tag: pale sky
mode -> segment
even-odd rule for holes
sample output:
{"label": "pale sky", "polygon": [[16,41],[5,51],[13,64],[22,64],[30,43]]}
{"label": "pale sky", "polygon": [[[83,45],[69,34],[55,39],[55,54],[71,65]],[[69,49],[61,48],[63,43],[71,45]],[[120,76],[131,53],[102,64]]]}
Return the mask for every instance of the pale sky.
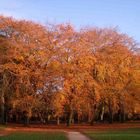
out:
{"label": "pale sky", "polygon": [[13,16],[14,18],[21,19],[26,19],[44,23],[50,22],[51,23],[70,23],[72,24],[78,29],[84,26],[88,26],[109,27],[118,27],[120,31],[127,34],[132,37],[139,42],[140,42],[140,0],[0,0],[0,14],[9,16]]}

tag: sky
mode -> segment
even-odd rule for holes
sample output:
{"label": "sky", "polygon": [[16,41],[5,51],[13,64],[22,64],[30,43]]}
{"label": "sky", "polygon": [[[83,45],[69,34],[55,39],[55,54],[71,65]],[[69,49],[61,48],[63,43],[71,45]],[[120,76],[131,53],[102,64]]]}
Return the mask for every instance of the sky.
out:
{"label": "sky", "polygon": [[23,19],[32,20],[43,24],[52,23],[56,24],[59,23],[70,23],[77,29],[81,29],[79,28],[87,26],[108,27],[117,27],[120,32],[128,34],[129,36],[134,38],[136,41],[140,43],[140,0],[0,0],[0,14],[3,15],[7,16],[11,16],[18,19]]}

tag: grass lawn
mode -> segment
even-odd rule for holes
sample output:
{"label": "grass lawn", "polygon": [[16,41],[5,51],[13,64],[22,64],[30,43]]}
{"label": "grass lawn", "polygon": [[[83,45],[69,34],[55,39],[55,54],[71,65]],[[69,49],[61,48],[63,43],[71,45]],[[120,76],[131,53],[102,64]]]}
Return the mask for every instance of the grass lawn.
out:
{"label": "grass lawn", "polygon": [[95,140],[140,140],[140,129],[124,129],[126,130],[122,130],[102,131],[86,132],[84,133],[92,139]]}
{"label": "grass lawn", "polygon": [[44,132],[28,132],[30,133],[24,132],[26,133],[18,133],[8,134],[10,135],[0,137],[0,140],[68,140],[66,137],[64,133],[56,133],[58,132],[54,133],[50,132],[51,133],[47,132],[46,133]]}

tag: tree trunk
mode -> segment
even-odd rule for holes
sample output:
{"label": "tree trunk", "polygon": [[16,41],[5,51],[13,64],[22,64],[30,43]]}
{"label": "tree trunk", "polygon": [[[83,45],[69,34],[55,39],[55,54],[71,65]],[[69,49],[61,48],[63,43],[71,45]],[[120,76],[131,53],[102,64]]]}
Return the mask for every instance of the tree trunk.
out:
{"label": "tree trunk", "polygon": [[96,117],[96,105],[93,105],[93,109],[92,118],[90,124],[93,125]]}
{"label": "tree trunk", "polygon": [[60,123],[60,119],[58,115],[57,120],[57,125],[61,124]]}
{"label": "tree trunk", "polygon": [[78,111],[77,113],[77,122],[79,125],[80,121],[80,116]]}
{"label": "tree trunk", "polygon": [[89,108],[88,113],[88,123],[92,122],[91,121],[91,110]]}
{"label": "tree trunk", "polygon": [[122,123],[126,122],[125,121],[125,117],[126,119],[125,114],[125,109],[124,98],[121,98],[120,105],[119,117],[119,121]]}
{"label": "tree trunk", "polygon": [[70,126],[72,122],[73,114],[73,112],[71,110],[68,114],[67,126]]}
{"label": "tree trunk", "polygon": [[113,123],[113,114],[111,110],[109,113],[109,123]]}
{"label": "tree trunk", "polygon": [[24,112],[24,125],[26,126],[30,125],[29,124],[30,116],[29,118],[28,112]]}
{"label": "tree trunk", "polygon": [[101,114],[100,117],[102,123],[104,120],[104,106],[102,106]]}
{"label": "tree trunk", "polygon": [[1,124],[5,124],[5,101],[3,93],[0,98],[1,102],[1,109],[0,107],[1,111],[1,121],[0,119]]}
{"label": "tree trunk", "polygon": [[26,115],[25,121],[25,125],[28,126],[29,126],[29,124],[30,120],[29,122],[30,118],[27,116]]}
{"label": "tree trunk", "polygon": [[111,100],[109,100],[109,123],[113,123],[113,111],[112,107],[113,107]]}
{"label": "tree trunk", "polygon": [[124,123],[125,121],[125,112],[124,103],[122,103],[121,108],[121,123]]}

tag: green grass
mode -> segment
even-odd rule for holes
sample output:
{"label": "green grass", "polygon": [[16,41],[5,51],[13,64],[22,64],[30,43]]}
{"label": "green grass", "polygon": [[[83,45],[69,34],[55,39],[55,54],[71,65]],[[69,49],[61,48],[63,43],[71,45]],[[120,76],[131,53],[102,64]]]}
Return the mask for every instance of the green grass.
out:
{"label": "green grass", "polygon": [[0,140],[67,140],[67,139],[64,133],[56,133],[58,132],[54,133],[50,132],[51,133],[47,132],[48,133],[42,132],[33,132],[35,133],[30,132],[28,133],[15,133],[5,136],[0,137]]}
{"label": "green grass", "polygon": [[92,139],[95,140],[140,140],[140,129],[125,129],[127,130],[123,130],[107,131],[98,131],[90,132],[86,132],[84,133]]}

